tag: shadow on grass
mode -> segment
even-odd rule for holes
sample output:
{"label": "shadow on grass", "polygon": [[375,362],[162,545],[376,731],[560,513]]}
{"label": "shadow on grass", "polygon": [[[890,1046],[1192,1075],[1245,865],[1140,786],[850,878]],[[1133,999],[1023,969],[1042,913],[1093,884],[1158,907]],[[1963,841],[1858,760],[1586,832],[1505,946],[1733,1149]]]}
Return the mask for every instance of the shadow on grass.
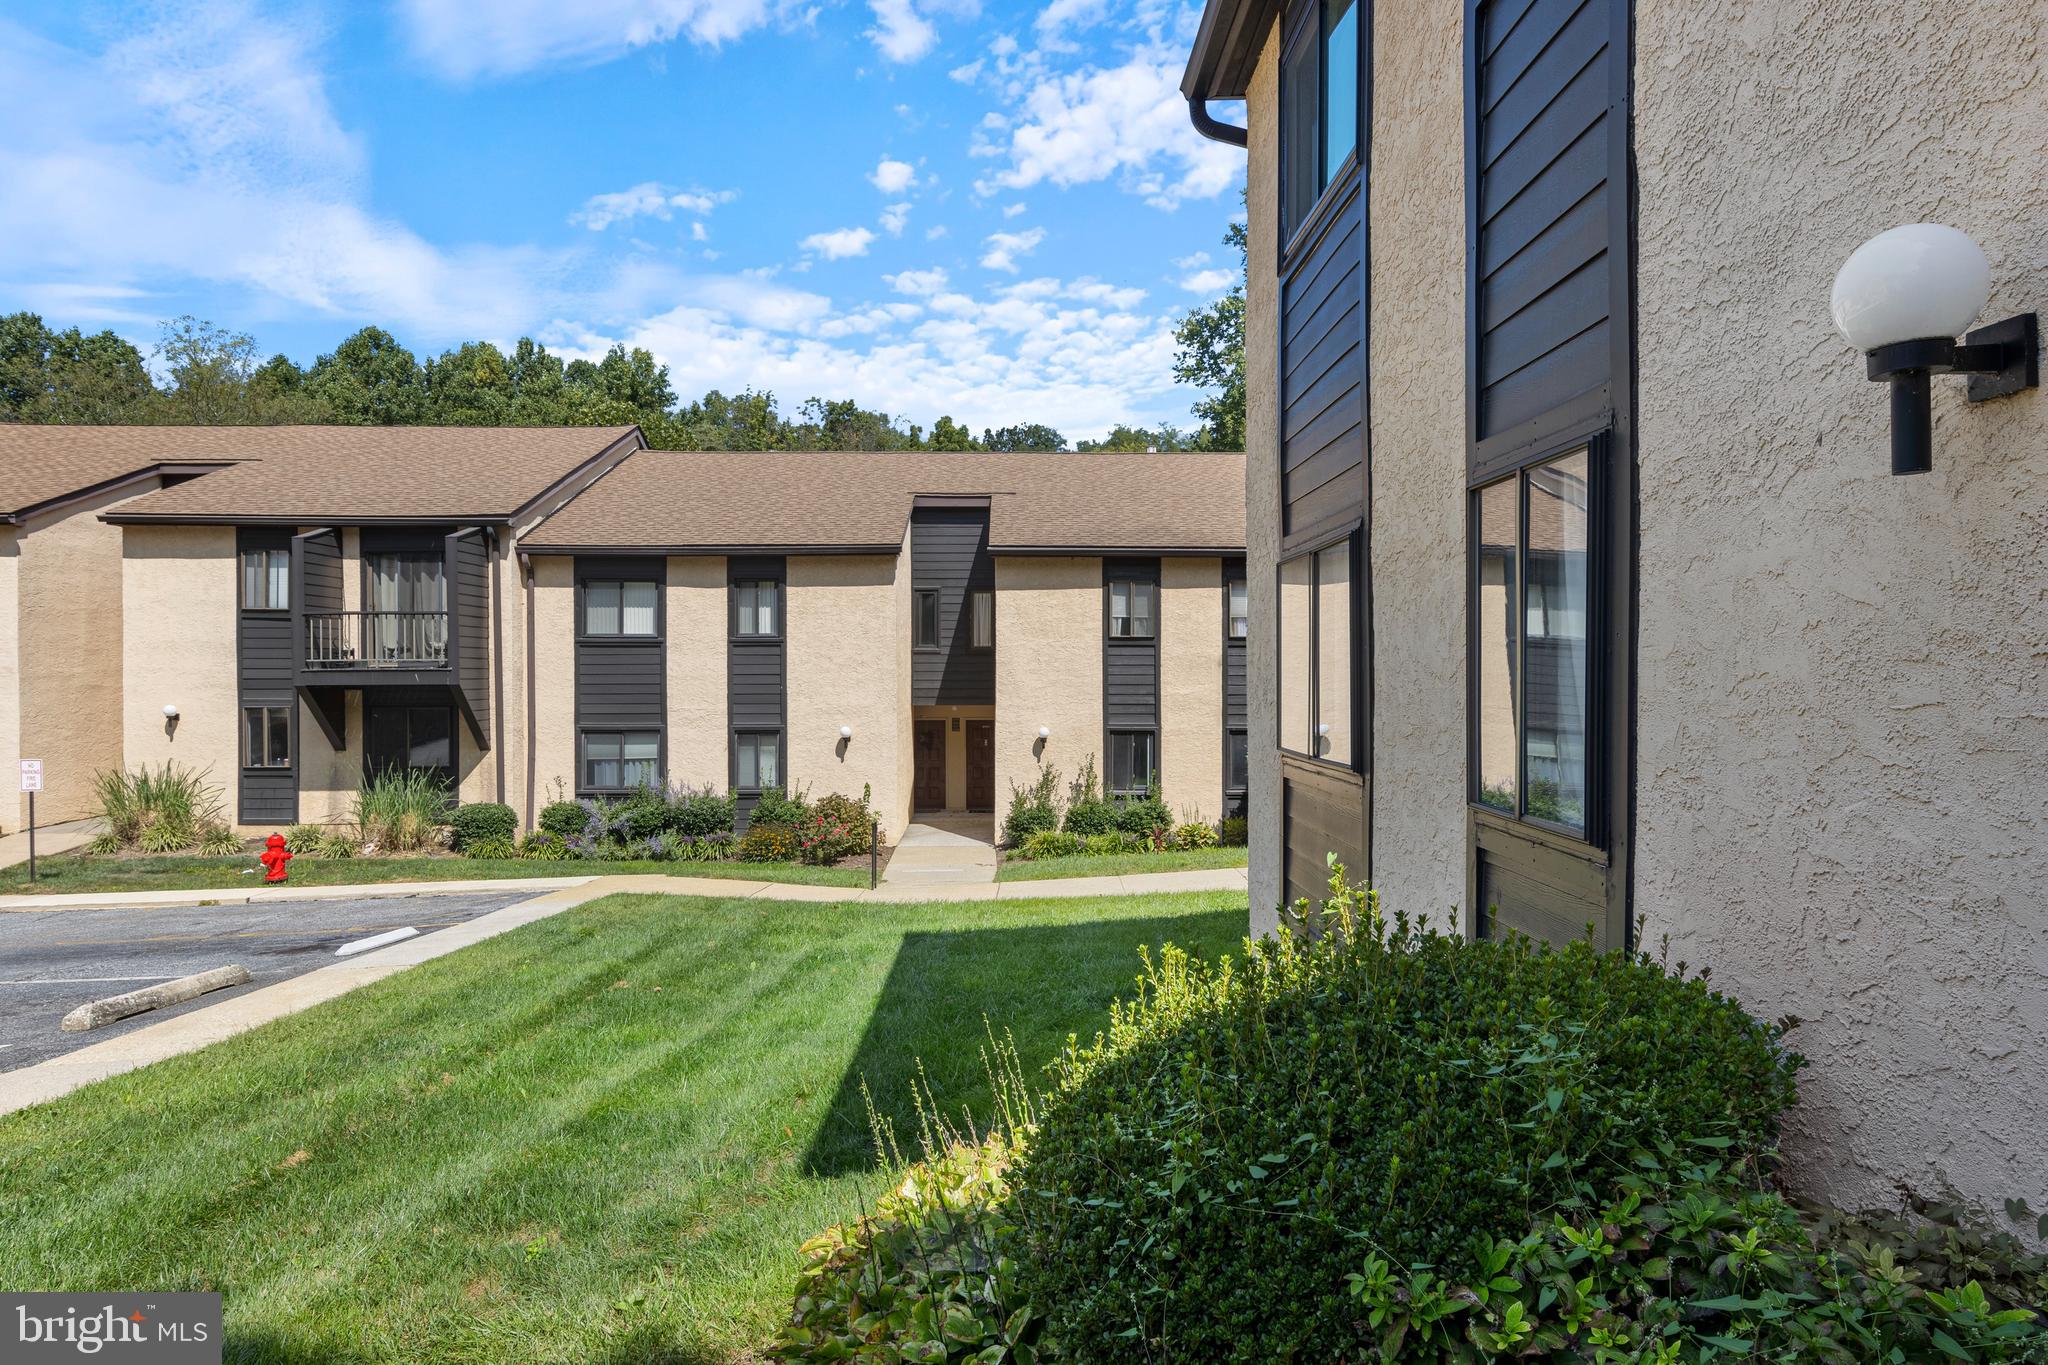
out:
{"label": "shadow on grass", "polygon": [[1087,1040],[1104,1024],[1111,1000],[1132,997],[1139,967],[1138,946],[1172,942],[1208,960],[1235,952],[1247,929],[1244,909],[1230,909],[1196,915],[1088,921],[1024,928],[908,933],[899,947],[860,1044],[805,1155],[809,1174],[830,1177],[873,1169],[875,1156],[862,1089],[863,1078],[878,1112],[892,1123],[905,1156],[916,1156],[918,1124],[912,1089],[920,1069],[954,1126],[963,1127],[963,1105],[977,1128],[986,1128],[993,1097],[982,1054],[990,1029],[1013,1036],[1028,1080],[1038,1089],[1044,1068],[1073,1032]]}
{"label": "shadow on grass", "polygon": [[[328,1340],[313,1342],[260,1328],[226,1332],[222,1355],[223,1365],[380,1365],[393,1357],[364,1355]],[[678,1341],[674,1325],[648,1324],[632,1329],[580,1359],[587,1365],[726,1365],[733,1357],[724,1348]]]}

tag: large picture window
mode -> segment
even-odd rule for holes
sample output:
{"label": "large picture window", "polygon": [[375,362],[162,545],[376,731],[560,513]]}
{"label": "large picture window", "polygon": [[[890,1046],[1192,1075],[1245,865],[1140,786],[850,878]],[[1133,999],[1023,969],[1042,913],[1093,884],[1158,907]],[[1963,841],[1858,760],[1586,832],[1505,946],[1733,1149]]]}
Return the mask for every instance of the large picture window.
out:
{"label": "large picture window", "polygon": [[241,554],[242,591],[242,607],[249,610],[289,610],[289,574],[290,552],[286,548],[245,550]]}
{"label": "large picture window", "polygon": [[585,583],[584,593],[585,609],[584,634],[588,636],[649,638],[657,635],[659,591],[657,583],[645,580],[598,580]]}
{"label": "large picture window", "polygon": [[583,734],[584,756],[584,790],[606,792],[635,791],[660,787],[659,763],[660,735],[654,731],[588,731]]}
{"label": "large picture window", "polygon": [[1322,0],[1307,7],[1312,14],[1289,40],[1282,59],[1282,124],[1281,128],[1282,242],[1289,241],[1310,215],[1323,192],[1334,182],[1357,145],[1360,63],[1359,0]]}
{"label": "large picture window", "polygon": [[1291,753],[1355,767],[1353,596],[1351,540],[1347,539],[1280,564],[1280,746]]}
{"label": "large picture window", "polygon": [[1590,658],[1588,649],[1591,462],[1583,447],[1476,490],[1474,497],[1472,670],[1477,698],[1474,728],[1476,803],[1504,814],[1555,826],[1583,836],[1587,829]]}

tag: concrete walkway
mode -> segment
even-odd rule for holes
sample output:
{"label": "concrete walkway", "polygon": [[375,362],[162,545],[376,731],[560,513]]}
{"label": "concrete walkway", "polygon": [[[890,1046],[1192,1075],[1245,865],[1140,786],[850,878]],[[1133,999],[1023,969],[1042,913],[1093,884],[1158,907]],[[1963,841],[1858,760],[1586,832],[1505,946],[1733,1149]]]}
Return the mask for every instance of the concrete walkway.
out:
{"label": "concrete walkway", "polygon": [[[884,888],[922,888],[938,885],[993,885],[999,858],[992,844],[962,831],[957,822],[948,822],[953,828],[937,822],[909,824],[892,854],[881,882]],[[980,816],[979,823],[992,826],[992,819]]]}
{"label": "concrete walkway", "polygon": [[[98,831],[98,822],[94,818],[52,824],[39,824],[36,830],[36,853],[38,858],[72,851],[84,846]],[[26,863],[29,851],[29,838],[24,829],[0,837],[0,869]]]}

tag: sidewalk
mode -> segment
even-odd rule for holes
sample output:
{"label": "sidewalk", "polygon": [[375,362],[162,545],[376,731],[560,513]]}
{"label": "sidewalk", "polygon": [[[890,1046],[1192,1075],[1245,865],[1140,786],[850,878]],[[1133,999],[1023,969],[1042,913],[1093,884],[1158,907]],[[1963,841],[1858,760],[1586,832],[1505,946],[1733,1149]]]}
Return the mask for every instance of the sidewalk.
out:
{"label": "sidewalk", "polygon": [[[881,885],[893,888],[945,885],[993,885],[999,860],[992,843],[931,823],[910,823],[891,855]],[[981,822],[992,825],[992,820],[986,818]]]}
{"label": "sidewalk", "polygon": [[[93,818],[51,824],[39,824],[36,830],[36,853],[38,858],[72,851],[88,843],[97,831],[97,823]],[[27,862],[30,840],[25,830],[0,836],[0,869]]]}

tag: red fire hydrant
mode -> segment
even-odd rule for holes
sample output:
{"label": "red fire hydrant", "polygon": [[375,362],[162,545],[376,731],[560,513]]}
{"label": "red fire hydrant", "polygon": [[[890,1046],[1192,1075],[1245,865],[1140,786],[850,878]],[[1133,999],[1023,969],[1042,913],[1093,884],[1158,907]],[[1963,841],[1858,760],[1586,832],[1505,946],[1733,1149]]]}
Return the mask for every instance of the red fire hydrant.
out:
{"label": "red fire hydrant", "polygon": [[287,881],[287,865],[294,855],[287,850],[284,836],[275,833],[267,839],[265,851],[258,860],[269,869],[264,881],[274,883]]}

